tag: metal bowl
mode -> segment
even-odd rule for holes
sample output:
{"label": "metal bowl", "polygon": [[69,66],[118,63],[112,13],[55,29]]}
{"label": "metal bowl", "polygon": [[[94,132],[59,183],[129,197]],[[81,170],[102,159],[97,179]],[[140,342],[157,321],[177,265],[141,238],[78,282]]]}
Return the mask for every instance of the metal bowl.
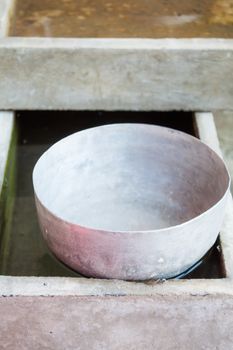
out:
{"label": "metal bowl", "polygon": [[168,278],[179,274],[188,269],[206,253],[214,243],[220,230],[229,191],[230,178],[224,163],[216,153],[196,138],[175,130],[151,125],[139,124],[114,124],[89,129],[76,133],[59,141],[41,156],[33,170],[33,181],[39,221],[45,239],[52,252],[67,265],[86,276],[132,280],[142,280],[154,278]]}

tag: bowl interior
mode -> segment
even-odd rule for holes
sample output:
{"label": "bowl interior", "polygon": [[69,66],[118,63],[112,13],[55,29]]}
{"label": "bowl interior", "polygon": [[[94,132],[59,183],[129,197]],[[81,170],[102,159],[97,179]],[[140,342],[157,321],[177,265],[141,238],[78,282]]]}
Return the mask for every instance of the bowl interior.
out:
{"label": "bowl interior", "polygon": [[224,196],[229,184],[229,177],[223,162],[212,150],[195,138],[183,133],[171,129],[149,125],[139,124],[114,124],[89,129],[79,132],[61,140],[44,153],[35,166],[33,174],[33,180],[35,192],[38,198],[45,207],[54,214],[64,220],[87,227],[113,231],[130,231],[159,229],[183,223],[204,212],[218,202]]}

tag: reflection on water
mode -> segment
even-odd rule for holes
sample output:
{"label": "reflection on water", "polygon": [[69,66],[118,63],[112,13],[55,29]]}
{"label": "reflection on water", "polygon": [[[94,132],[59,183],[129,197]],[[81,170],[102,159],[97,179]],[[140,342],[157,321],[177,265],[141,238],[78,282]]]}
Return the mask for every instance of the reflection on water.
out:
{"label": "reflection on water", "polygon": [[168,0],[121,0],[78,0],[43,0],[39,1],[31,0],[17,0],[15,18],[12,24],[11,33],[12,36],[42,36],[65,37],[146,37],[150,38],[169,37],[223,37],[228,38],[233,37],[233,0]]}

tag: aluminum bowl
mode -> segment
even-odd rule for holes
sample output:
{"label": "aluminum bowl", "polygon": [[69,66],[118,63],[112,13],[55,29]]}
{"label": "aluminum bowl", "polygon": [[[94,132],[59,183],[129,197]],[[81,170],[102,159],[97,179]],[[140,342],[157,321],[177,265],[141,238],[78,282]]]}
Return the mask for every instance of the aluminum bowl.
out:
{"label": "aluminum bowl", "polygon": [[229,191],[230,177],[222,160],[214,151],[197,139],[184,133],[167,128],[142,124],[113,124],[88,129],[71,135],[56,143],[43,154],[35,166],[33,173],[33,180],[39,223],[45,239],[50,249],[60,260],[83,275],[101,278],[112,278],[130,280],[139,280],[167,278],[177,275],[188,269],[196,262],[201,259],[214,243],[220,230]]}

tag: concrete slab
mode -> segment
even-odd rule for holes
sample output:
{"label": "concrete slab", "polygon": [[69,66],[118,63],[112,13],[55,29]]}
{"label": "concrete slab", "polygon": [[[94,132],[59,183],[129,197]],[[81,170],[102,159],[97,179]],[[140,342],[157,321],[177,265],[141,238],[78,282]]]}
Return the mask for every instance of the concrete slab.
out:
{"label": "concrete slab", "polygon": [[208,349],[229,350],[233,349],[232,321],[233,317],[233,296],[227,296],[223,297],[214,295],[201,297],[197,296],[158,296],[104,297],[14,297],[0,298],[0,309],[2,314],[0,348],[9,350],[18,349],[24,350],[28,349],[39,350],[43,349],[50,350],[85,350],[89,349],[104,350],[120,350],[124,349],[137,350],[145,349],[182,350]]}
{"label": "concrete slab", "polygon": [[[214,113],[214,117],[218,135],[219,140],[222,152],[232,178],[233,178],[233,140],[232,136],[233,130],[233,113],[229,111],[221,111],[223,112],[218,112]],[[231,190],[233,190],[233,183],[231,186]]]}
{"label": "concrete slab", "polygon": [[0,40],[0,109],[63,110],[168,110],[193,110],[200,111],[219,109],[233,109],[233,39],[165,39],[161,40],[137,39],[75,39],[23,38],[7,38]]}

